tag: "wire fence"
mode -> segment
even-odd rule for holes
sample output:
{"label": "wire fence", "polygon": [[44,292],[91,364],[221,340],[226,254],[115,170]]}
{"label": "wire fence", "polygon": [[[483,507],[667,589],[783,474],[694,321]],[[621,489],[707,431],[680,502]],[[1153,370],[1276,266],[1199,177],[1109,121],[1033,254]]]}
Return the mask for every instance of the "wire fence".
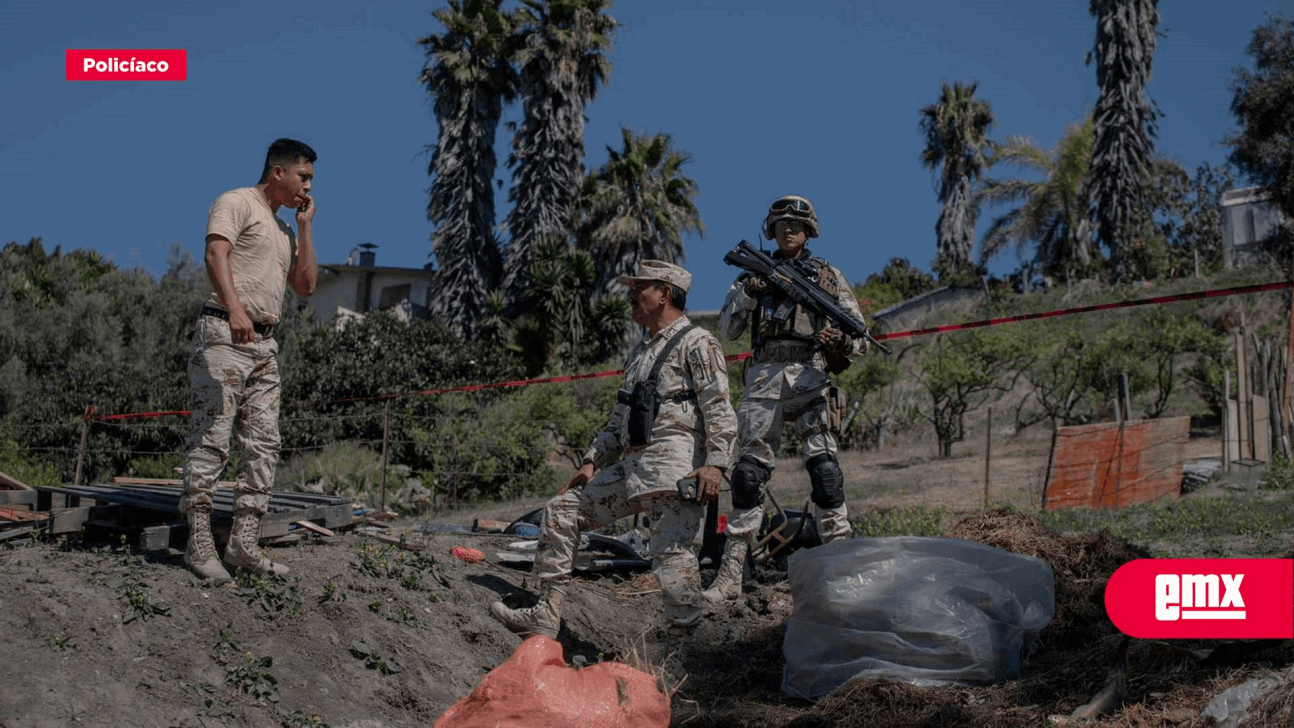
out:
{"label": "wire fence", "polygon": [[[366,425],[374,433],[380,426],[382,437],[350,438],[346,442],[378,450],[383,464],[383,484],[390,451],[427,444],[423,441],[392,435],[393,423],[397,433],[409,431],[412,426],[433,432],[450,426],[455,420],[444,415],[391,411],[393,401],[547,384],[566,383],[619,376],[624,372],[618,369],[561,376],[484,383],[338,399],[326,404],[337,405],[383,404],[382,408],[364,412],[317,415],[302,411],[303,403],[284,403],[280,430],[304,429],[315,423]],[[79,446],[48,446],[27,448],[41,453],[60,453],[76,457],[75,483],[80,483],[86,454],[183,459],[182,445],[172,449],[89,444],[89,434],[116,434],[122,439],[183,443],[188,434],[188,409],[99,414],[92,405],[83,416]],[[1294,280],[1265,283],[1128,300],[880,334],[874,337],[880,341],[932,335],[1100,311],[1242,295],[1294,288]],[[449,467],[432,475],[437,481],[456,482],[463,476],[498,478],[533,476],[533,472],[513,472],[502,470],[479,472]],[[333,443],[289,443],[281,450],[285,455],[319,453],[331,448]],[[738,363],[752,356],[750,351],[726,356],[729,363]],[[35,430],[46,425],[32,424],[12,426],[14,431]],[[453,496],[447,506],[457,505]]]}

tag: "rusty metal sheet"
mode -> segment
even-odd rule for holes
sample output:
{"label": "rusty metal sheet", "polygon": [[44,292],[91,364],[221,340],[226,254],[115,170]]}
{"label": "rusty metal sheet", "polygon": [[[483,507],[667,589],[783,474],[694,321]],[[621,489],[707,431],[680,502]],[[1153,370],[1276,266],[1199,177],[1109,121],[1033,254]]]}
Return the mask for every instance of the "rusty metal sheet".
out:
{"label": "rusty metal sheet", "polygon": [[1116,508],[1152,501],[1167,495],[1180,495],[1186,444],[1189,437],[1189,416],[1058,428],[1055,433],[1043,502],[1044,508],[1051,510],[1069,507]]}

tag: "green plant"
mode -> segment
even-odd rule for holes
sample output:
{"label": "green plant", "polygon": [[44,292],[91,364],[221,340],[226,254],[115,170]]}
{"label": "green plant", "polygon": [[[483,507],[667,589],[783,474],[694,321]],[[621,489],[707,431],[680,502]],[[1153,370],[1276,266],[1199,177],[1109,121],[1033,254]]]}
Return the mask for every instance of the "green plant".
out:
{"label": "green plant", "polygon": [[284,713],[281,715],[280,728],[329,728],[328,724],[324,721],[322,717],[317,715],[304,713],[300,710],[295,710],[291,713]]}
{"label": "green plant", "polygon": [[231,622],[219,630],[218,641],[212,650],[212,657],[219,664],[225,667],[226,673],[225,683],[234,687],[236,693],[240,695],[249,695],[259,701],[277,702],[278,694],[277,679],[268,671],[273,662],[272,657],[255,658],[250,651],[245,651],[233,635],[233,626]]}
{"label": "green plant", "polygon": [[1277,453],[1268,469],[1262,475],[1259,485],[1259,489],[1285,491],[1294,490],[1294,462]]}
{"label": "green plant", "polygon": [[249,605],[260,605],[264,611],[274,613],[285,611],[294,615],[301,613],[303,599],[298,587],[300,576],[287,577],[271,573],[259,575],[240,569],[235,576],[235,586],[233,593],[246,599]]}
{"label": "green plant", "polygon": [[71,642],[71,636],[60,633],[55,635],[44,643],[44,646],[49,647],[57,652],[64,652],[69,650],[74,651],[78,651],[77,645]]}
{"label": "green plant", "polygon": [[320,604],[331,602],[343,602],[346,598],[346,593],[344,592],[336,579],[330,579],[325,583],[323,592],[319,599]]}
{"label": "green plant", "polygon": [[363,659],[367,668],[376,670],[383,675],[388,675],[400,672],[402,668],[393,658],[383,657],[376,652],[365,642],[357,640],[352,643],[351,654],[357,658]]}
{"label": "green plant", "polygon": [[226,684],[232,686],[238,695],[247,695],[258,701],[278,702],[279,697],[277,678],[268,671],[273,666],[273,658],[269,656],[257,658],[249,652],[242,652],[240,661],[226,665]]}
{"label": "green plant", "polygon": [[146,620],[154,615],[170,616],[170,607],[160,606],[152,601],[148,594],[146,585],[141,581],[128,577],[123,583],[121,588],[126,599],[128,612],[123,619],[123,625],[138,619]]}
{"label": "green plant", "polygon": [[393,545],[365,541],[356,549],[356,560],[352,565],[359,573],[378,579],[390,578],[399,581],[404,588],[411,590],[417,590],[421,588],[424,576],[431,576],[435,581],[443,586],[449,586],[448,580],[436,568],[436,560],[431,554],[410,552]]}
{"label": "green plant", "polygon": [[853,527],[854,537],[911,536],[937,536],[943,533],[943,522],[948,512],[943,508],[930,508],[923,506],[916,506],[909,508],[898,508],[883,512],[877,511],[869,512],[855,521]]}

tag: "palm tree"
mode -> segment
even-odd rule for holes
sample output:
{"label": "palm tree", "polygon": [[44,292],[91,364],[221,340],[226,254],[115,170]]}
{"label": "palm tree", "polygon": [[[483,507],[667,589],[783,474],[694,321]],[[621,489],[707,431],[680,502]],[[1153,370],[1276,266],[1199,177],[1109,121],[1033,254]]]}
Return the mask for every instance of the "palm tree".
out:
{"label": "palm tree", "polygon": [[920,128],[927,144],[921,155],[922,165],[933,172],[938,171],[938,198],[943,207],[936,225],[937,247],[936,270],[950,272],[964,269],[970,265],[978,212],[973,199],[974,183],[986,166],[986,153],[992,146],[986,135],[995,122],[989,102],[974,98],[978,83],[964,84],[958,80],[951,88],[947,83],[942,84],[940,97],[937,102],[920,110]]}
{"label": "palm tree", "polygon": [[510,348],[519,354],[528,373],[532,376],[555,364],[568,370],[605,361],[619,348],[625,337],[629,321],[629,304],[624,296],[593,296],[593,286],[599,274],[591,254],[556,238],[548,238],[535,247],[531,275],[532,283],[524,303],[527,314],[512,322]]}
{"label": "palm tree", "polygon": [[[1010,165],[1042,179],[985,179],[975,198],[977,206],[1019,203],[1018,207],[996,218],[986,233],[980,249],[980,263],[985,264],[1013,244],[1023,263],[1048,275],[1057,275],[1076,265],[1080,274],[1089,272],[1094,259],[1092,202],[1088,182],[1094,135],[1094,124],[1090,118],[1068,127],[1065,135],[1051,151],[1045,151],[1026,138],[1014,136],[997,147],[989,159],[989,166]],[[1032,256],[1027,254],[1032,244]]]}
{"label": "palm tree", "polygon": [[1098,20],[1095,46],[1087,57],[1089,64],[1095,56],[1100,97],[1093,113],[1096,133],[1091,173],[1100,237],[1110,251],[1115,280],[1119,280],[1129,273],[1128,249],[1141,229],[1149,224],[1145,210],[1145,188],[1150,171],[1158,109],[1145,93],[1150,80],[1158,20],[1157,0],[1090,0],[1089,12]]}
{"label": "palm tree", "polygon": [[517,77],[509,62],[516,40],[517,17],[499,8],[504,0],[449,0],[449,7],[431,13],[446,28],[442,35],[421,38],[427,61],[420,79],[434,99],[433,109],[441,132],[427,171],[433,181],[429,192],[428,219],[436,226],[431,238],[432,252],[439,264],[435,294],[430,297],[432,313],[463,335],[469,335],[476,321],[483,315],[486,294],[498,284],[502,262],[494,230],[495,218],[493,184],[497,158],[493,147],[504,103],[516,97]]}
{"label": "palm tree", "polygon": [[600,275],[593,290],[605,294],[614,293],[613,287],[619,275],[633,272],[642,259],[655,259],[679,263],[684,260],[683,236],[686,231],[704,235],[704,225],[695,204],[698,189],[695,181],[681,174],[682,166],[692,160],[689,154],[673,149],[671,137],[665,134],[635,135],[630,129],[622,127],[623,147],[619,152],[607,146],[609,160],[585,179],[582,197],[581,245],[593,254]]}
{"label": "palm tree", "polygon": [[513,58],[519,69],[524,120],[513,139],[509,165],[514,168],[509,200],[515,203],[506,223],[511,237],[505,258],[503,285],[513,306],[522,306],[531,282],[531,266],[535,246],[547,239],[569,240],[572,234],[572,218],[583,180],[585,108],[612,71],[607,54],[619,22],[609,15],[610,0],[522,0],[528,29],[525,41]]}

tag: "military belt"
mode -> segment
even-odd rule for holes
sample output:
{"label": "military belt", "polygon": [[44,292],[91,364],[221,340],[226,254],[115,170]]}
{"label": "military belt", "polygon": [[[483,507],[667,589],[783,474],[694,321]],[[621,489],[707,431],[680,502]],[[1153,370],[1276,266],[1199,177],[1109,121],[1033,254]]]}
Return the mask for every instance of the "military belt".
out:
{"label": "military belt", "polygon": [[[228,322],[230,318],[229,312],[213,306],[209,304],[204,304],[201,310],[201,315],[214,317]],[[253,322],[253,328],[254,332],[263,336],[271,336],[276,325],[257,322]]]}
{"label": "military belt", "polygon": [[812,360],[819,350],[815,343],[796,339],[776,339],[764,342],[755,356],[756,360],[761,362],[780,363]]}

